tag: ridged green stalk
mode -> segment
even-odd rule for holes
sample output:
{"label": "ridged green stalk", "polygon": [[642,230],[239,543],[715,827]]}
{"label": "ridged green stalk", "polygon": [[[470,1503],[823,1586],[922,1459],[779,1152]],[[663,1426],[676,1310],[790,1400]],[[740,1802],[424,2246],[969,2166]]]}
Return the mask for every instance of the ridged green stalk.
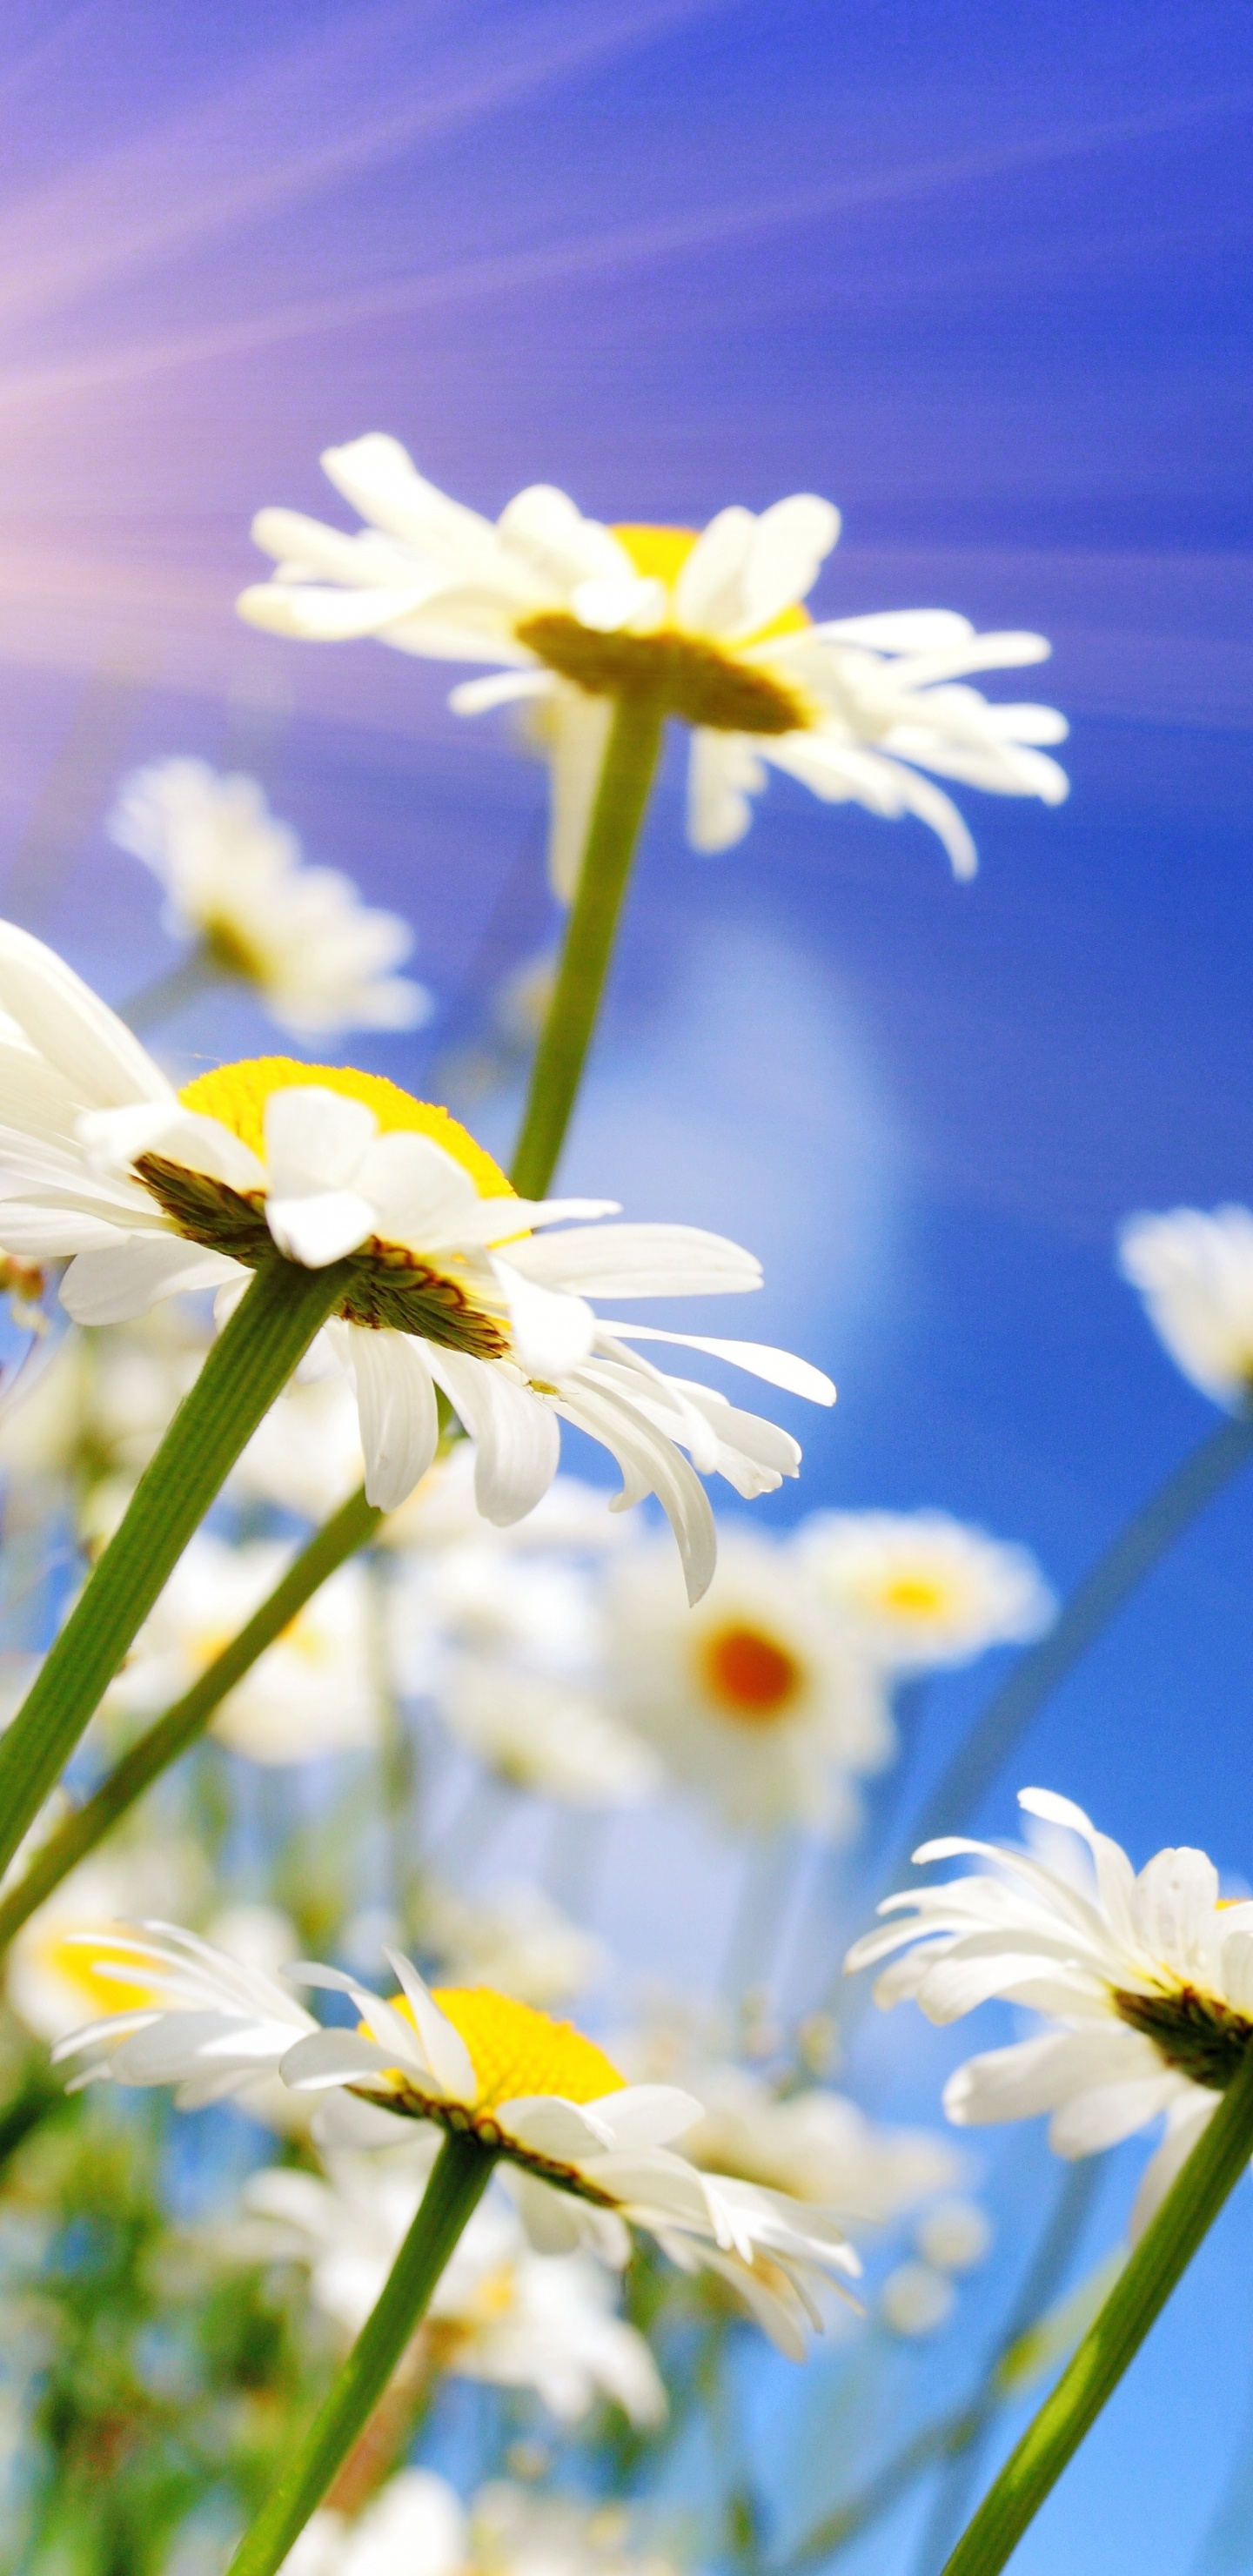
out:
{"label": "ridged green stalk", "polygon": [[525,1110],[510,1177],[522,1197],[542,1198],[551,1182],[576,1100],[605,985],[630,869],[661,752],[665,720],[664,703],[653,696],[625,695],[616,703],[553,994],[534,1060]]}
{"label": "ridged green stalk", "polygon": [[376,2305],[302,2443],[282,2469],[263,2508],[231,2560],[227,2576],[274,2576],[334,2479],[376,2407],[489,2180],[496,2157],[472,2136],[450,2134],[444,2140],[416,2215]]}
{"label": "ridged green stalk", "polygon": [[1129,2258],[1088,2333],[1003,2468],[946,2563],[942,2576],[997,2576],[1122,2377],[1253,2155],[1253,2050],[1251,2046],[1211,2120]]}

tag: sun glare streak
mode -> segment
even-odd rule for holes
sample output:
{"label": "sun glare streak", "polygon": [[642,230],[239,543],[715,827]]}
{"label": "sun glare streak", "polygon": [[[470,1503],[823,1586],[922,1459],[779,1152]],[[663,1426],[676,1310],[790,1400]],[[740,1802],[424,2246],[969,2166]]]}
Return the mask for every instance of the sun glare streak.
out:
{"label": "sun glare streak", "polygon": [[718,247],[832,217],[1076,158],[1253,108],[1253,89],[1191,102],[1154,114],[1131,116],[933,160],[861,179],[798,190],[745,206],[729,205],[642,225],[623,227],[578,241],[470,260],[451,268],[337,295],[305,298],[219,325],[66,360],[58,365],[0,375],[0,411],[47,399],[82,393],[386,318],[439,310],[487,297],[645,265],[650,261]]}
{"label": "sun glare streak", "polygon": [[333,140],[275,157],[275,120],[304,129],[334,83],[361,72],[363,55],[372,55],[371,73],[394,93],[397,64],[380,58],[388,39],[414,40],[414,11],[407,1],[300,55],[271,66],[150,141],[115,152],[0,216],[0,322],[46,315],[75,298],[332,186],[375,163],[428,144],[726,6],[728,0],[653,0],[653,5],[622,9],[609,22],[567,9],[535,26],[518,21],[485,29],[441,90],[368,115]]}

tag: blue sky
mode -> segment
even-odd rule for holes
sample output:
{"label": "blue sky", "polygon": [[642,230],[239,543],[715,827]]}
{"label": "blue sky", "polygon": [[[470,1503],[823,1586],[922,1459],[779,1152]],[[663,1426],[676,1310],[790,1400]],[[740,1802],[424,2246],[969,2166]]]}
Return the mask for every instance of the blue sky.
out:
{"label": "blue sky", "polygon": [[[1253,708],[1248,331],[1253,32],[1243,0],[1005,11],[980,0],[538,5],[218,5],[210,11],[11,0],[0,68],[7,165],[0,187],[0,837],[17,853],[76,720],[106,772],[162,750],[255,756],[310,848],[413,917],[443,1016],[419,1041],[378,1041],[371,1060],[418,1083],[459,1029],[492,905],[506,952],[522,956],[552,927],[537,863],[541,783],[494,718],[467,730],[444,712],[442,673],[373,648],[285,649],[234,622],[252,510],[278,500],[344,520],[317,469],[319,447],[375,427],[401,435],[430,474],[488,510],[529,480],[560,482],[594,515],[699,523],[719,506],[812,487],[839,500],[846,530],[817,596],[831,611],[943,603],[987,625],[1040,626],[1056,647],[1038,689],[1070,714],[1072,800],[1058,812],[968,795],[982,873],[958,888],[925,830],[822,809],[778,781],[741,849],[708,863],[683,849],[676,767],[654,809],[594,1077],[569,1150],[569,1181],[727,1228],[767,1257],[761,1332],[797,1340],[840,1379],[836,1415],[813,1425],[806,1485],[769,1509],[780,1521],[815,1502],[941,1504],[1030,1542],[1065,1583],[1214,1417],[1160,1355],[1111,1259],[1126,1211],[1252,1194],[1249,831]],[[1023,1771],[1090,1803],[1139,1858],[1164,1840],[1196,1840],[1253,1876],[1253,1483],[1224,1497],[1036,1727]],[[1249,2211],[1235,2212],[1021,2562],[1185,2570],[1248,2394]],[[95,832],[68,874],[15,877],[12,905],[118,997],[161,956],[150,892]],[[932,1759],[987,1688],[981,1673],[935,1693]],[[1010,1779],[985,1820],[1010,1822]]]}

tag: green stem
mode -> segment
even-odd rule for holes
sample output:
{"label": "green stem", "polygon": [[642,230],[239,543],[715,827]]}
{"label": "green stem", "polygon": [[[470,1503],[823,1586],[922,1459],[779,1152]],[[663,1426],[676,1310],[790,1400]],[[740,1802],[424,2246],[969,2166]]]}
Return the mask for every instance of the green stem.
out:
{"label": "green stem", "polygon": [[61,1881],[205,1729],[224,1698],[277,1639],[328,1577],[370,1539],[382,1516],[359,1488],[306,1546],[253,1617],[188,1690],[130,1748],[98,1790],[47,1838],[20,1881],[0,1901],[0,1952]]}
{"label": "green stem", "polygon": [[1109,2398],[1246,2167],[1253,2152],[1253,2051],[1250,2047],[1215,2113],[1127,2262],[1091,2328],[1000,2473],[945,2565],[944,2576],[996,2576]]}
{"label": "green stem", "polygon": [[1012,2393],[1006,2367],[1048,2312],[1065,2275],[1103,2173],[1103,2158],[1095,2155],[1069,2167],[1056,2204],[1007,2319],[999,2332],[973,2396],[918,2428],[855,2494],[823,2516],[775,2568],[772,2576],[805,2576],[833,2558],[896,2505],[927,2471],[943,2460],[951,2466],[967,2459]]}
{"label": "green stem", "polygon": [[603,992],[631,865],[662,746],[665,717],[660,701],[637,695],[617,699],[555,985],[533,1064],[527,1100],[510,1178],[522,1197],[541,1198],[550,1185],[572,1113]]}
{"label": "green stem", "polygon": [[132,1497],[127,1513],[52,1647],[20,1711],[0,1742],[0,1871],[7,1867],[177,1562],[253,1431],[285,1385],[323,1321],[339,1304],[354,1270],[351,1260],[309,1270],[274,1254],[258,1272],[179,1409]]}
{"label": "green stem", "polygon": [[220,983],[230,979],[227,970],[207,940],[145,984],[119,1009],[118,1016],[136,1034],[159,1024]]}
{"label": "green stem", "polygon": [[1122,1529],[1072,1593],[1051,1630],[1018,1661],[976,1721],[931,1794],[890,1877],[894,1888],[914,1846],[963,1828],[990,1783],[1036,1714],[1160,1559],[1215,1496],[1253,1456],[1253,1413],[1226,1421],[1193,1450]]}
{"label": "green stem", "polygon": [[262,2510],[230,2562],[228,2576],[274,2576],[372,2415],[453,2251],[490,2178],[495,2156],[472,2136],[450,2135],[445,2139],[416,2214],[381,2295],[302,2443],[281,2471]]}

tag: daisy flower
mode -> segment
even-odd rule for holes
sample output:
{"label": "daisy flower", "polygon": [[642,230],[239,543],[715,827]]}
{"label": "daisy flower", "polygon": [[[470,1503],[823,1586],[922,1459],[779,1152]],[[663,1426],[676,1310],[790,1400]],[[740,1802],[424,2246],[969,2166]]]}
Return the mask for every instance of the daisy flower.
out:
{"label": "daisy flower", "polygon": [[965,1663],[994,1644],[1025,1642],[1041,1634],[1055,1616],[1055,1600],[1030,1554],[940,1512],[812,1514],[798,1535],[799,1552],[822,1601],[835,1612],[861,1649],[881,1666],[900,1672]]}
{"label": "daisy flower", "polygon": [[394,2475],[356,2517],[326,2506],[313,2515],[283,2563],[282,2576],[403,2576],[464,2576],[468,2568],[466,2512],[454,2490],[440,2476],[426,2469],[406,2468]]}
{"label": "daisy flower", "polygon": [[[379,1700],[371,1669],[369,1580],[359,1563],[339,1567],[222,1702],[212,1722],[212,1733],[232,1750],[264,1765],[284,1765],[374,1744],[379,1736]],[[203,1530],[192,1539],[104,1702],[105,1714],[118,1709],[151,1717],[184,1693],[268,1598],[291,1563],[292,1550],[282,1542],[252,1542],[235,1548]]]}
{"label": "daisy flower", "polygon": [[195,939],[219,972],[252,986],[272,1020],[292,1035],[307,1037],[354,1029],[412,1029],[430,1015],[431,998],[421,985],[388,971],[409,956],[414,934],[399,916],[364,906],[352,881],[338,870],[304,865],[296,833],[271,812],[259,783],[247,776],[220,774],[198,759],[175,757],[133,771],[123,782],[106,828],[114,842],[147,865],[165,889],[164,925],[174,938]]}
{"label": "daisy flower", "polygon": [[742,838],[770,765],[794,776],[826,802],[856,801],[882,817],[917,816],[938,834],[959,877],[974,873],[976,850],[959,811],[926,770],[989,791],[1059,802],[1067,792],[1066,775],[1039,746],[1063,740],[1067,724],[1048,706],[991,704],[966,683],[970,672],[1037,663],[1051,648],[1034,633],[977,634],[965,617],[935,609],[813,622],[802,604],[840,531],[833,504],[809,493],[781,500],[761,514],[727,507],[703,531],[588,521],[564,493],[545,485],[519,492],[494,523],[439,492],[392,437],[374,433],[323,454],[332,484],[368,524],[350,536],[288,509],[264,509],[253,524],[254,539],[278,564],[271,581],[246,589],[238,605],[245,619],[274,633],[327,642],[371,635],[411,655],[502,666],[452,692],[453,710],[469,715],[510,702],[531,702],[552,769],[552,881],[563,898],[571,898],[616,698],[645,696],[691,727],[688,836],[699,851],[718,851]]}
{"label": "daisy flower", "polygon": [[722,1529],[717,1579],[694,1616],[685,1611],[670,1563],[656,1547],[642,1546],[610,1569],[608,1666],[620,1710],[659,1753],[672,1777],[701,1796],[725,1826],[768,1832],[788,1824],[810,1825],[842,1839],[854,1831],[860,1812],[854,1776],[879,1771],[892,1757],[895,1740],[881,1676],[816,1602],[789,1547],[741,1530]]}
{"label": "daisy flower", "polygon": [[0,1037],[0,1189],[8,1246],[35,1259],[71,1255],[60,1296],[76,1322],[124,1321],[177,1291],[219,1287],[227,1310],[274,1251],[309,1269],[356,1257],[328,1346],[355,1383],[370,1500],[387,1511],[405,1500],[435,1456],[438,1386],[476,1442],[476,1502],[485,1519],[506,1525],[528,1513],[554,1480],[562,1418],[610,1449],[623,1474],[623,1504],[656,1491],[674,1526],[694,1596],[706,1587],[716,1554],[712,1515],[696,1470],[722,1473],[746,1496],[768,1491],[797,1469],[801,1451],[789,1435],[703,1387],[663,1375],[628,1346],[635,1340],[669,1340],[731,1358],[773,1383],[830,1403],[831,1382],[801,1361],[758,1345],[668,1334],[598,1318],[587,1299],[742,1291],[760,1284],[757,1260],[726,1239],[684,1226],[554,1226],[613,1213],[612,1202],[520,1200],[489,1155],[444,1109],[415,1099],[381,1076],[274,1057],[219,1067],[176,1091],[136,1039],[49,948],[11,925],[0,925],[0,1007],[16,1027]]}
{"label": "daisy flower", "polygon": [[522,1883],[499,1886],[486,1896],[467,1896],[428,1881],[419,1899],[417,1929],[423,1953],[438,1962],[441,1982],[454,1986],[482,1984],[548,2011],[599,1981],[609,1963],[603,1945],[570,1919],[541,1888]]}
{"label": "daisy flower", "polygon": [[469,2135],[500,2158],[534,2249],[560,2255],[586,2246],[618,2265],[626,2259],[632,2228],[652,2235],[679,2268],[717,2270],[784,2351],[803,2357],[806,2323],[819,2324],[810,2282],[859,2272],[857,2259],[830,2212],[734,2178],[702,2172],[668,2145],[700,2116],[700,2102],[675,2086],[629,2085],[601,2049],[577,2030],[486,1987],[428,1989],[406,1958],[387,1952],[402,1994],[391,2004],[334,1968],[306,1966],[292,1976],[350,1997],[361,2019],[356,2029],[319,2028],[272,1975],[248,1969],[186,1931],[152,1924],[109,1932],[98,1945],[98,1972],[126,1986],[129,2008],[58,2043],[54,2057],[84,2060],[76,2084],[108,2078],[128,2084],[177,2086],[180,2108],[223,2098],[269,2066],[296,2092],[353,2094],[369,2113],[372,2141],[390,2120],[428,2122],[450,2135]]}
{"label": "daisy flower", "polygon": [[1050,2026],[1042,2034],[966,2062],[949,2080],[944,2099],[950,2119],[979,2125],[1051,2112],[1050,2145],[1070,2159],[1111,2147],[1164,2113],[1167,2130],[1144,2175],[1133,2224],[1140,2229],[1179,2170],[1253,2041],[1253,1903],[1221,1901],[1216,1870],[1203,1852],[1163,1849],[1137,1875],[1122,1848],[1094,1828],[1080,1808],[1050,1791],[1021,1791],[1018,1801],[1030,1816],[1077,1839],[1062,1869],[1025,1850],[951,1838],[922,1846],[917,1862],[970,1855],[992,1862],[992,1874],[980,1872],[889,1897],[879,1911],[898,1918],[854,1944],[845,1966],[851,1971],[901,1952],[877,1982],[875,1998],[886,2009],[911,1996],[934,2023],[948,2023],[995,1996],[1041,2012]]}
{"label": "daisy flower", "polygon": [[677,2576],[676,2567],[653,2550],[644,2555],[632,2550],[629,2516],[622,2506],[586,2503],[571,2496],[527,2490],[502,2480],[481,2488],[468,2511],[447,2482],[430,2470],[407,2468],[394,2475],[356,2518],[325,2507],[313,2517],[284,2563],[283,2576]]}
{"label": "daisy flower", "polygon": [[1208,1213],[1184,1207],[1163,1215],[1139,1214],[1123,1226],[1119,1248],[1122,1275],[1141,1292],[1152,1326],[1181,1371],[1206,1395],[1236,1413],[1248,1407],[1253,1390],[1253,1211],[1229,1204]]}
{"label": "daisy flower", "polygon": [[[502,2386],[532,2387],[559,2421],[578,2422],[600,2397],[614,2399],[634,2424],[656,2424],[666,2413],[665,2393],[644,2337],[613,2312],[613,2287],[603,2267],[585,2253],[543,2257],[531,2251],[515,2208],[494,2192],[475,2211],[435,2291],[422,2333],[430,2361],[453,2375]],[[293,2259],[308,2265],[313,2298],[354,2337],[375,2305],[425,2189],[433,2156],[420,2147],[383,2154],[340,2153],[328,2158],[329,2178],[274,2166],[250,2178],[243,2195],[253,2223],[239,2237],[242,2249],[265,2260]]]}

